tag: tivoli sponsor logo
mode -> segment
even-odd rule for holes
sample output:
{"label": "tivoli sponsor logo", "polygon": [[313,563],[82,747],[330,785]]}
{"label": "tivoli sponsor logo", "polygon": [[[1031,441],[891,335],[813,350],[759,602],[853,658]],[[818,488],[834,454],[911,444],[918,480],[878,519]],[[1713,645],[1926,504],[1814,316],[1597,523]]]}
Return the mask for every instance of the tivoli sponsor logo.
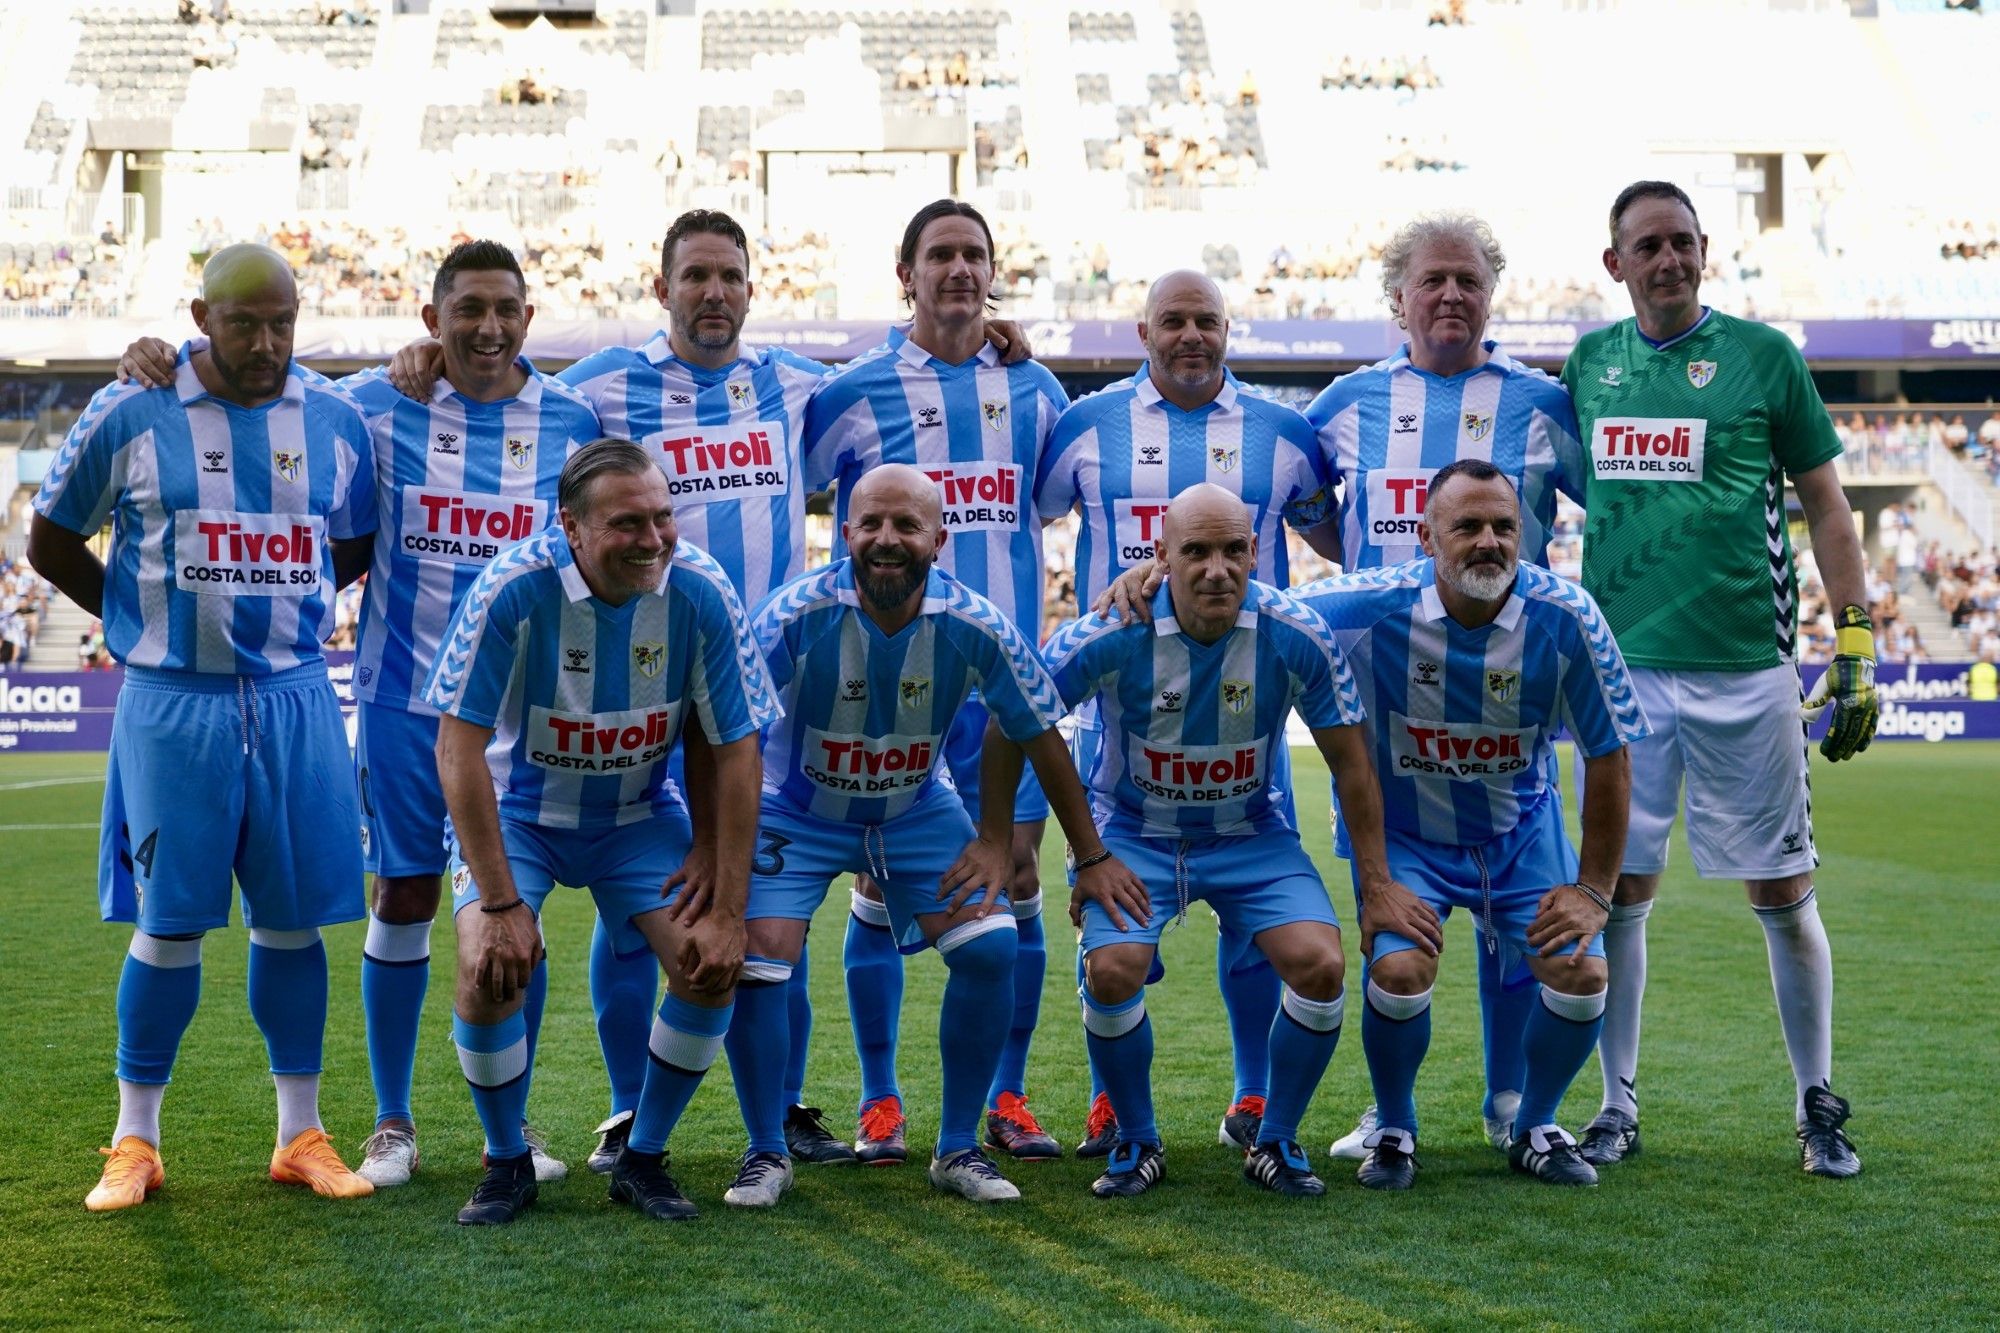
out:
{"label": "tivoli sponsor logo", "polygon": [[678,705],[664,707],[623,710],[593,714],[562,713],[537,706],[530,708],[525,740],[528,759],[539,767],[585,773],[627,772],[664,761],[677,732]]}
{"label": "tivoli sponsor logo", "polygon": [[177,510],[173,527],[177,587],[198,594],[312,596],[321,590],[321,568],[317,557],[324,539],[324,518],[308,515],[243,513],[223,510]]}
{"label": "tivoli sponsor logo", "polygon": [[1704,476],[1706,418],[1611,418],[1599,418],[1592,427],[1591,450],[1595,478],[1600,479],[1700,482]]}
{"label": "tivoli sponsor logo", "polygon": [[1135,737],[1130,743],[1128,771],[1135,786],[1153,798],[1177,802],[1218,802],[1247,797],[1264,786],[1262,745],[1169,746]]}
{"label": "tivoli sponsor logo", "polygon": [[1511,729],[1413,719],[1391,710],[1387,726],[1394,772],[1404,776],[1434,776],[1459,781],[1483,781],[1519,773],[1531,764],[1539,728]]}
{"label": "tivoli sponsor logo", "polygon": [[506,546],[534,534],[546,524],[548,505],[541,499],[524,500],[408,484],[403,489],[401,549],[418,558],[483,567]]}
{"label": "tivoli sponsor logo", "polygon": [[645,445],[661,450],[672,497],[677,501],[695,504],[785,493],[788,487],[787,460],[782,444],[786,437],[782,423],[750,421],[699,429],[685,433],[664,433],[646,437]]}
{"label": "tivoli sponsor logo", "polygon": [[836,792],[861,795],[883,795],[913,790],[928,780],[938,744],[935,736],[905,735],[869,736],[853,733],[829,733],[807,727],[801,764],[805,776],[816,784]]}
{"label": "tivoli sponsor logo", "polygon": [[1121,499],[1112,501],[1113,537],[1119,565],[1128,566],[1153,561],[1157,543],[1163,531],[1164,516],[1170,504],[1166,499]]}
{"label": "tivoli sponsor logo", "polygon": [[1020,527],[1020,468],[1015,464],[968,462],[924,468],[925,473],[938,483],[943,503],[944,527],[956,531],[986,530],[1015,531]]}
{"label": "tivoli sponsor logo", "polygon": [[1430,473],[1411,470],[1372,469],[1365,474],[1366,500],[1364,540],[1373,545],[1415,545],[1418,540],[1417,528],[1424,512]]}

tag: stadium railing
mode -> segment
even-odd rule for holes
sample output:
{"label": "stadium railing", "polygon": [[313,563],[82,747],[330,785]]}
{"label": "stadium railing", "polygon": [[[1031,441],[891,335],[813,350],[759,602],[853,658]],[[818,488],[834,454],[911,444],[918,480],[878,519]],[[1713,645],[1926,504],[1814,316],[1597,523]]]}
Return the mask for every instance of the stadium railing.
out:
{"label": "stadium railing", "polygon": [[1983,547],[1994,547],[1996,526],[1993,488],[1982,479],[1977,472],[1954,456],[1948,447],[1932,442],[1927,449],[1927,467],[1932,482],[1937,485],[1949,505]]}

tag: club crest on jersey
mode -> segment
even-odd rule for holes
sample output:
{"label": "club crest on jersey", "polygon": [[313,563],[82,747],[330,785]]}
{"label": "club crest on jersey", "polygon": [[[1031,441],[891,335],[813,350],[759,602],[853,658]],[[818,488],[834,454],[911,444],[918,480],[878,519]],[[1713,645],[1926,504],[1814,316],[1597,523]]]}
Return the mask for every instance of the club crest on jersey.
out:
{"label": "club crest on jersey", "polygon": [[453,895],[457,896],[463,893],[470,882],[470,874],[469,867],[461,865],[453,871],[451,882]]}
{"label": "club crest on jersey", "polygon": [[506,442],[506,452],[508,459],[517,470],[525,470],[530,466],[536,441],[513,438],[508,438]]}
{"label": "club crest on jersey", "polygon": [[1252,698],[1252,682],[1244,680],[1226,680],[1222,682],[1221,697],[1225,708],[1232,714],[1241,714],[1249,708]]}
{"label": "club crest on jersey", "polygon": [[299,477],[303,460],[302,453],[278,450],[273,452],[273,461],[275,469],[287,482],[296,482]]}
{"label": "club crest on jersey", "polygon": [[1493,420],[1491,415],[1483,416],[1473,413],[1464,413],[1463,424],[1467,438],[1474,442],[1482,441],[1490,431]]}
{"label": "club crest on jersey", "polygon": [[1210,447],[1210,458],[1218,471],[1225,473],[1233,471],[1239,459],[1239,450],[1236,446],[1214,445]]}
{"label": "club crest on jersey", "polygon": [[900,682],[900,697],[903,704],[910,707],[919,707],[928,702],[930,696],[931,682],[928,678],[902,678]]}
{"label": "club crest on jersey", "polygon": [[1687,378],[1694,389],[1704,389],[1714,378],[1717,368],[1716,362],[1709,360],[1689,362],[1686,367]]}
{"label": "club crest on jersey", "polygon": [[727,384],[727,390],[732,404],[739,407],[748,403],[752,395],[752,389],[749,384],[738,381],[732,381]]}
{"label": "club crest on jersey", "polygon": [[988,425],[997,431],[1004,428],[1008,404],[1004,401],[982,401],[982,409],[984,418]]}
{"label": "club crest on jersey", "polygon": [[1505,703],[1515,695],[1519,686],[1520,676],[1518,671],[1509,669],[1494,669],[1486,671],[1486,686],[1489,694],[1496,702]]}
{"label": "club crest on jersey", "polygon": [[644,676],[651,678],[658,675],[664,660],[664,644],[659,642],[648,642],[633,644],[633,654],[635,665]]}

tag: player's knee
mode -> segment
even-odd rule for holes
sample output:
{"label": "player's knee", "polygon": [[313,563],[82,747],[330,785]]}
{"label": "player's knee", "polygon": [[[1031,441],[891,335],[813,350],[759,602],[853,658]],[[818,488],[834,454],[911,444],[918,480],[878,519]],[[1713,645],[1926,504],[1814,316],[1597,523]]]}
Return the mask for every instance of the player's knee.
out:
{"label": "player's knee", "polygon": [[1543,979],[1543,984],[1560,993],[1574,995],[1592,995],[1605,990],[1608,982],[1608,970],[1604,958],[1587,956],[1576,960],[1558,959],[1556,967],[1550,969],[1552,976]]}
{"label": "player's knee", "polygon": [[1285,984],[1300,995],[1313,1000],[1326,1001],[1341,993],[1344,985],[1344,962],[1337,949],[1314,949],[1303,952],[1280,971]]}
{"label": "player's knee", "polygon": [[373,915],[387,924],[398,925],[426,923],[434,920],[441,898],[442,877],[437,875],[413,876],[376,876]]}
{"label": "player's knee", "polygon": [[1091,996],[1101,1004],[1118,1004],[1128,1000],[1143,988],[1150,961],[1150,950],[1107,947],[1091,951],[1085,958],[1085,982]]}
{"label": "player's knee", "polygon": [[1042,891],[1039,873],[1039,859],[1032,856],[1024,861],[1017,856],[1009,883],[1009,896],[1011,901],[1019,903],[1038,898]]}
{"label": "player's knee", "polygon": [[1746,888],[1751,905],[1756,908],[1769,909],[1789,907],[1804,899],[1813,890],[1813,882],[1809,873],[1778,878],[1746,881]]}
{"label": "player's knee", "polygon": [[1435,960],[1416,949],[1406,949],[1392,953],[1379,955],[1370,961],[1368,975],[1372,984],[1389,993],[1399,995],[1418,995],[1430,989],[1434,983],[1437,969]]}
{"label": "player's knee", "polygon": [[940,935],[935,946],[945,964],[953,973],[997,981],[1011,976],[1017,949],[1015,922],[1010,914],[996,913],[986,917],[953,926]]}

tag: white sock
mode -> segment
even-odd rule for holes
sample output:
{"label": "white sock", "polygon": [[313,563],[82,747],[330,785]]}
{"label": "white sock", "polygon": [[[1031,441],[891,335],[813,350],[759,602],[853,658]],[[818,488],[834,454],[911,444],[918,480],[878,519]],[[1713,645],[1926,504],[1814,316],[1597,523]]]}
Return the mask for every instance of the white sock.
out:
{"label": "white sock", "polygon": [[307,1130],[323,1127],[319,1114],[318,1103],[320,1076],[316,1074],[303,1075],[274,1075],[278,1110],[278,1141],[281,1146],[288,1144],[296,1137]]}
{"label": "white sock", "polygon": [[158,1147],[160,1143],[160,1112],[166,1085],[134,1083],[120,1079],[119,1084],[119,1116],[112,1140],[114,1146],[125,1137],[135,1136]]}
{"label": "white sock", "polygon": [[1831,1058],[1832,962],[1828,940],[1817,909],[1816,892],[1810,888],[1799,902],[1781,908],[1755,908],[1766,935],[1768,957],[1780,1020],[1797,1087],[1796,1115],[1803,1124],[1805,1094],[1811,1087],[1830,1086]]}
{"label": "white sock", "polygon": [[1638,903],[1613,906],[1602,934],[1608,973],[1608,983],[1599,1049],[1604,1088],[1602,1109],[1620,1111],[1636,1120],[1638,1116],[1635,1083],[1640,1041],[1641,1015],[1647,972],[1646,922],[1653,906],[1653,899]]}

